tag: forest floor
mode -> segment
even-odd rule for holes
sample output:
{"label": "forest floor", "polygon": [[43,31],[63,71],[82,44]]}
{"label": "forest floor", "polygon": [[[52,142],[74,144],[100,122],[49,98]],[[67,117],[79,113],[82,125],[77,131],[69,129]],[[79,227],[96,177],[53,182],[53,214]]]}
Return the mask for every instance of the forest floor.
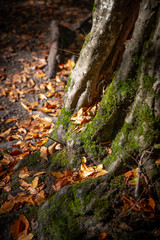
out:
{"label": "forest floor", "polygon": [[[48,137],[53,128],[60,111],[62,104],[65,87],[67,82],[69,73],[74,65],[73,59],[79,54],[87,32],[82,28],[75,31],[76,36],[72,43],[67,50],[71,51],[71,53],[61,50],[64,57],[64,61],[58,64],[56,77],[48,80],[45,70],[47,63],[47,58],[51,47],[50,30],[50,25],[52,20],[56,20],[65,27],[70,28],[75,27],[92,11],[93,1],[56,0],[52,1],[23,0],[16,1],[2,0],[0,8],[0,26],[1,30],[0,41],[0,150],[0,157],[1,161],[0,166],[0,177],[2,181],[0,184],[0,198],[1,210],[2,235],[0,239],[7,240],[11,238],[10,231],[7,227],[6,221],[11,222],[12,217],[10,214],[9,219],[4,220],[4,212],[11,212],[8,208],[3,208],[3,203],[5,203],[9,196],[14,195],[16,190],[11,187],[13,175],[18,163],[24,158],[40,148],[48,139]],[[3,232],[5,230],[5,238]]]}
{"label": "forest floor", "polygon": [[[42,149],[42,145],[47,142],[49,134],[53,129],[62,106],[64,93],[70,71],[74,65],[74,56],[79,54],[86,35],[89,31],[83,28],[76,30],[76,36],[73,42],[69,47],[70,53],[64,51],[64,61],[58,65],[56,77],[48,80],[45,70],[47,63],[47,59],[51,45],[49,34],[51,21],[56,20],[65,27],[72,28],[81,22],[92,11],[93,1],[87,0],[80,1],[68,0],[55,0],[43,1],[33,0],[2,0],[0,11],[0,25],[1,29],[0,42],[0,150],[0,177],[1,181],[0,186],[0,224],[1,228],[0,239],[6,240],[19,239],[24,233],[25,239],[38,239],[31,234],[27,235],[29,229],[33,230],[37,228],[37,223],[34,218],[29,224],[24,215],[29,209],[25,206],[39,205],[46,201],[47,197],[53,194],[50,185],[50,178],[47,178],[47,186],[43,182],[47,169],[43,167],[43,163],[35,167],[25,161],[20,170],[21,160],[30,155],[37,150]],[[160,231],[155,222],[155,201],[150,197],[147,204],[143,199],[139,204],[133,198],[129,198],[122,197],[119,207],[125,206],[118,211],[122,212],[135,210],[131,218],[139,218],[139,222],[141,226],[137,230],[142,239],[150,239],[150,235],[146,236],[149,231],[153,233],[154,230],[155,239],[160,237]],[[136,170],[131,170],[125,175],[126,180],[129,184],[128,192],[132,193],[136,182],[137,174]],[[127,223],[122,221],[120,228],[129,232],[134,230]],[[102,233],[98,239],[112,239],[106,233]],[[15,233],[16,225],[21,222],[25,225]],[[45,148],[42,152],[42,158],[47,158]],[[143,219],[142,214],[149,217]],[[16,220],[20,214],[21,219]]]}

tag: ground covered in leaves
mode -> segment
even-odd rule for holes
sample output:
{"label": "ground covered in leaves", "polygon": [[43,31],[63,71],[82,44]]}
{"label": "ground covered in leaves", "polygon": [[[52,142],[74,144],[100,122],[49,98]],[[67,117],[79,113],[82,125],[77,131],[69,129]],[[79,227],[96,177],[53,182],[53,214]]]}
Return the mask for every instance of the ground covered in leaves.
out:
{"label": "ground covered in leaves", "polygon": [[[0,185],[0,202],[1,234],[0,239],[37,239],[36,231],[38,224],[36,217],[37,208],[49,198],[53,192],[58,191],[65,185],[70,185],[108,174],[101,164],[92,166],[87,166],[85,157],[82,158],[81,165],[72,170],[64,168],[65,171],[59,171],[59,166],[54,169],[50,166],[51,162],[47,160],[58,152],[62,152],[64,147],[61,143],[57,142],[49,138],[61,109],[65,88],[69,74],[74,64],[75,55],[79,53],[86,35],[85,29],[79,29],[75,31],[76,37],[73,44],[69,45],[69,52],[64,52],[64,61],[59,63],[57,71],[56,77],[48,80],[45,70],[48,55],[51,44],[49,37],[49,28],[51,20],[58,20],[63,26],[75,29],[76,24],[78,24],[91,12],[93,1],[84,0],[80,1],[69,0],[41,1],[32,0],[26,1],[5,1],[1,1],[0,18],[0,23],[2,31],[0,38],[0,133],[0,176],[1,180]],[[144,176],[141,176],[144,187],[144,194],[136,201],[134,197],[134,190],[138,180],[136,161],[135,159],[135,169],[131,169],[122,176],[123,187],[113,202],[113,206],[115,218],[110,226],[108,225],[104,230],[110,227],[110,231],[114,232],[121,231],[134,232],[134,219],[138,219],[142,229],[138,229],[136,220],[136,231],[135,235],[143,238],[147,231],[158,239],[160,236],[160,231],[156,225],[158,217],[154,197],[147,193],[148,189],[148,183]],[[92,120],[98,108],[98,104],[87,109],[83,108],[71,117],[72,124],[76,127],[72,130],[78,132],[83,129],[83,125]],[[113,239],[108,231],[97,233],[97,239]],[[112,184],[113,188],[110,192],[116,191],[119,187],[114,182],[120,180],[113,180]],[[106,155],[112,151],[109,144],[103,147],[106,148]],[[149,235],[144,239],[151,239]],[[46,144],[49,139],[50,144]],[[148,230],[144,229],[148,226]]]}

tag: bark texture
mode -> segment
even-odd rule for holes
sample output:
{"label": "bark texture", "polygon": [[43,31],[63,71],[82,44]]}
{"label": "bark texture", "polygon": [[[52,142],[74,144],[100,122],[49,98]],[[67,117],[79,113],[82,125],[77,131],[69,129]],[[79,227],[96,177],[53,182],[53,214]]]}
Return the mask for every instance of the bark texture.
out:
{"label": "bark texture", "polygon": [[[145,175],[149,184],[154,187],[155,194],[160,198],[160,192],[159,169],[155,163],[155,159],[160,158],[160,149],[159,145],[160,137],[160,31],[160,5],[158,1],[148,0],[143,0],[141,3],[138,17],[133,31],[134,22],[137,16],[137,10],[139,5],[139,1],[96,1],[93,25],[89,38],[71,75],[71,81],[66,95],[64,107],[58,123],[59,125],[56,132],[57,136],[66,142],[66,148],[65,153],[71,153],[66,157],[65,164],[72,169],[80,162],[82,154],[86,155],[90,162],[103,163],[109,172],[107,175],[93,180],[89,180],[70,186],[63,187],[60,191],[52,196],[49,201],[44,204],[39,212],[40,235],[40,239],[98,239],[99,234],[103,232],[108,232],[112,239],[120,240],[123,239],[158,239],[153,233],[153,228],[146,236],[145,232],[146,226],[141,227],[141,232],[131,231],[132,228],[137,229],[139,224],[138,219],[128,219],[131,228],[121,230],[120,224],[122,221],[119,206],[115,206],[118,195],[124,191],[123,181],[116,177],[126,169],[126,165],[132,166],[135,162],[136,158],[140,172],[142,171]],[[115,48],[130,36],[133,29],[132,39],[126,45],[121,64],[111,83],[107,88],[102,98],[97,114],[91,123],[87,124],[81,133],[72,133],[73,127],[69,127],[68,123],[70,119],[72,109],[78,109],[83,105],[87,106],[92,101],[101,71],[104,71],[106,65],[106,73],[110,72],[121,50]],[[106,156],[104,149],[100,146],[102,142],[107,142],[112,141],[112,153]],[[115,232],[109,227],[115,225],[114,218],[118,212],[118,216],[116,222],[118,230]],[[57,164],[57,161],[61,161],[60,165],[64,167],[59,156],[53,158],[52,165]],[[135,196],[138,197],[141,192],[137,183]],[[126,17],[132,16],[131,24],[127,21]],[[63,132],[64,126],[67,130]],[[117,28],[117,21],[119,24]],[[126,16],[124,13],[125,8]],[[112,61],[110,61],[112,55]]]}
{"label": "bark texture", "polygon": [[[112,69],[118,55],[121,51],[123,47],[125,42],[130,34],[135,22],[139,8],[140,0],[132,1],[131,0],[127,1],[123,0],[119,1],[115,0],[106,1],[102,0],[95,1],[95,8],[93,16],[93,25],[90,34],[86,37],[86,41],[84,45],[84,48],[76,65],[70,76],[70,85],[67,92],[65,99],[65,108],[68,110],[76,109],[77,110],[83,106],[87,106],[91,104],[96,95],[96,88],[99,82],[99,77],[101,69],[106,61],[106,71],[113,73],[114,69]],[[109,59],[112,58],[111,62],[106,60]]]}

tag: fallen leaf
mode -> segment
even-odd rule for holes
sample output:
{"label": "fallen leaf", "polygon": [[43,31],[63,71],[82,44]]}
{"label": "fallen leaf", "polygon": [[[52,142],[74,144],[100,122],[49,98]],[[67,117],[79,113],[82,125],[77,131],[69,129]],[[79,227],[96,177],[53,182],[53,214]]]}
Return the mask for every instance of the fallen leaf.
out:
{"label": "fallen leaf", "polygon": [[7,192],[11,191],[11,187],[10,186],[6,186],[2,189]]}
{"label": "fallen leaf", "polygon": [[10,133],[12,129],[13,128],[10,128],[4,132],[3,131],[0,135],[0,137],[6,138]]}
{"label": "fallen leaf", "polygon": [[40,157],[44,160],[48,160],[48,156],[47,158],[48,152],[47,147],[43,146],[42,146],[40,150]]}
{"label": "fallen leaf", "polygon": [[[106,236],[108,236],[104,231],[103,234],[102,232],[98,238],[98,240],[102,240],[109,238]],[[107,237],[108,238],[106,238],[106,237]]]}
{"label": "fallen leaf", "polygon": [[19,236],[17,240],[30,240],[35,236],[31,233],[27,235],[26,234],[22,235],[20,237]]}
{"label": "fallen leaf", "polygon": [[25,167],[21,169],[19,174],[19,178],[25,178],[29,177],[32,173],[33,172],[29,171],[27,167]]}
{"label": "fallen leaf", "polygon": [[37,194],[35,198],[35,202],[36,202],[38,206],[44,202],[46,201],[45,194],[44,190],[41,191]]}
{"label": "fallen leaf", "polygon": [[14,240],[18,240],[21,236],[26,235],[29,229],[29,223],[26,217],[22,214],[21,214],[10,227],[10,231]]}
{"label": "fallen leaf", "polygon": [[53,155],[55,151],[55,149],[58,143],[56,141],[54,144],[48,147],[48,153],[51,155]]}
{"label": "fallen leaf", "polygon": [[38,185],[39,177],[36,176],[32,182],[31,185],[31,187],[35,189]]}
{"label": "fallen leaf", "polygon": [[0,214],[3,214],[11,211],[13,208],[15,204],[14,202],[10,201],[6,201],[1,205],[0,210]]}
{"label": "fallen leaf", "polygon": [[6,123],[10,123],[14,121],[18,120],[18,117],[14,117],[14,118],[7,119],[5,123],[8,124]]}

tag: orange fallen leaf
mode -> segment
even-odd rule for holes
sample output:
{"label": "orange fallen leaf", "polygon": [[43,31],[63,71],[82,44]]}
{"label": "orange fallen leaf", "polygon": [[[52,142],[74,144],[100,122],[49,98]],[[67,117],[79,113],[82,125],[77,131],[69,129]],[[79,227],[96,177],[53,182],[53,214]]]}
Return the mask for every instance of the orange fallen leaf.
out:
{"label": "orange fallen leaf", "polygon": [[21,100],[21,104],[28,112],[32,112],[31,111],[27,105],[25,105]]}
{"label": "orange fallen leaf", "polygon": [[160,164],[160,158],[158,158],[155,163],[158,164]]}
{"label": "orange fallen leaf", "polygon": [[1,205],[0,210],[0,214],[3,214],[11,211],[13,208],[15,204],[15,203],[9,200],[7,201],[6,201]]}
{"label": "orange fallen leaf", "polygon": [[46,172],[44,171],[40,171],[42,172],[38,172],[33,175],[34,177],[37,176],[44,174],[46,174]]}
{"label": "orange fallen leaf", "polygon": [[62,172],[53,173],[55,172],[49,173],[52,175],[56,177],[57,177],[56,183],[57,184],[53,185],[54,190],[57,191],[61,189],[61,187],[67,184],[72,184],[84,181],[85,180],[88,178],[95,178],[107,174],[107,171],[103,168],[103,164],[101,164],[97,166],[88,167],[83,161],[81,165],[81,170],[77,171],[72,174],[70,169],[64,172],[64,174],[60,173]]}
{"label": "orange fallen leaf", "polygon": [[18,120],[18,117],[12,117],[14,118],[7,119],[5,123],[8,124],[6,123],[10,123],[14,121]]}
{"label": "orange fallen leaf", "polygon": [[3,131],[0,135],[0,137],[6,138],[10,133],[12,129],[13,128],[10,128],[4,132]]}
{"label": "orange fallen leaf", "polygon": [[31,233],[30,232],[27,236],[26,234],[20,236],[20,238],[19,236],[17,240],[30,240],[35,236]]}
{"label": "orange fallen leaf", "polygon": [[31,184],[26,181],[22,179],[19,179],[19,182],[21,186],[27,188],[31,186]]}
{"label": "orange fallen leaf", "polygon": [[19,178],[25,178],[29,177],[32,173],[33,172],[29,171],[27,167],[25,167],[21,169],[19,174]]}
{"label": "orange fallen leaf", "polygon": [[26,235],[29,229],[29,223],[26,217],[22,214],[21,214],[10,227],[10,231],[14,240],[16,240],[20,238],[20,236]]}
{"label": "orange fallen leaf", "polygon": [[102,240],[107,239],[107,235],[104,231],[103,234],[102,232],[98,238],[98,240]]}
{"label": "orange fallen leaf", "polygon": [[46,201],[45,194],[44,190],[41,191],[37,194],[35,198],[35,202],[36,202],[38,206],[44,202]]}

